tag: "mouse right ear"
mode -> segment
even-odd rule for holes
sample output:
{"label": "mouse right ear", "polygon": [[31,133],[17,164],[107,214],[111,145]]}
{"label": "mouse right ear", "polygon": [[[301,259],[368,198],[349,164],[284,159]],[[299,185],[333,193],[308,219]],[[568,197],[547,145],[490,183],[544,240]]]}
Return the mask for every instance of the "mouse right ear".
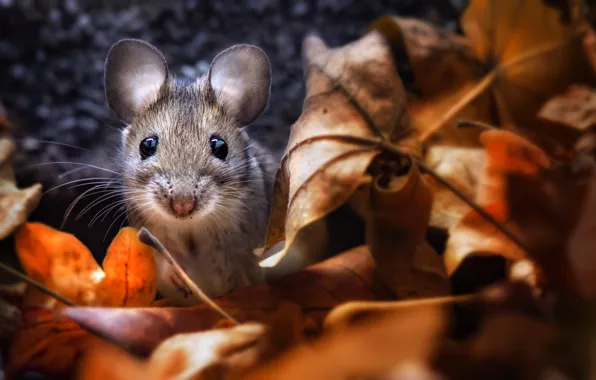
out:
{"label": "mouse right ear", "polygon": [[140,40],[132,39],[123,39],[112,46],[108,53],[105,66],[105,74],[104,81],[106,96],[110,107],[123,122],[129,124],[135,115],[157,100],[160,89],[168,77],[168,68],[165,58],[159,50],[150,44]]}

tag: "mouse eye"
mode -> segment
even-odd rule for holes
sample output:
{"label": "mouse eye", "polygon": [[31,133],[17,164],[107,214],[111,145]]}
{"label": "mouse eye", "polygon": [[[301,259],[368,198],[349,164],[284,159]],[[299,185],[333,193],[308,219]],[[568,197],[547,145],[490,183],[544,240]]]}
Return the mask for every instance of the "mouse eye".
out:
{"label": "mouse eye", "polygon": [[145,159],[155,154],[156,152],[157,147],[158,143],[158,139],[157,136],[152,136],[142,140],[139,147],[140,153],[142,159]]}
{"label": "mouse eye", "polygon": [[227,157],[228,151],[228,147],[225,141],[219,137],[217,136],[211,136],[210,141],[211,150],[213,155],[217,158],[223,160]]}

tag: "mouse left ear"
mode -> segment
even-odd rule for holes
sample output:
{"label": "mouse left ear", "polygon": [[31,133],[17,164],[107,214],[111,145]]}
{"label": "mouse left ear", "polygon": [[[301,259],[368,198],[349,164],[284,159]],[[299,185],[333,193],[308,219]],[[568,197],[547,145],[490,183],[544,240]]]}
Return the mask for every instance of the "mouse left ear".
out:
{"label": "mouse left ear", "polygon": [[245,125],[255,120],[265,108],[269,100],[271,77],[271,69],[269,59],[263,50],[253,45],[242,44],[231,47],[218,54],[212,61],[208,76],[210,85],[217,95],[219,100],[236,118],[239,122]]}

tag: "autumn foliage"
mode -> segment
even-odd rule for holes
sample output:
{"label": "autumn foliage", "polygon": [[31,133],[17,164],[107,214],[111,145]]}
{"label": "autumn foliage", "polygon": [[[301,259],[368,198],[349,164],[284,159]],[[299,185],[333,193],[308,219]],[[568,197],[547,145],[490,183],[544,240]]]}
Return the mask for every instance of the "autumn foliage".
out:
{"label": "autumn foliage", "polygon": [[[175,307],[166,299],[156,300],[155,254],[169,255],[149,231],[124,228],[112,242],[101,267],[78,238],[37,223],[24,223],[30,206],[7,224],[14,233],[17,255],[28,276],[59,297],[28,284],[22,298],[2,289],[0,299],[16,300],[23,318],[8,342],[7,374],[15,377],[27,371],[86,379],[394,379],[568,379],[593,377],[596,277],[596,218],[596,153],[594,76],[596,44],[588,9],[578,1],[506,0],[472,0],[461,18],[462,34],[445,31],[423,21],[391,16],[379,17],[361,39],[340,47],[328,47],[319,36],[307,36],[303,48],[307,92],[302,113],[294,125],[276,178],[268,234],[258,254],[269,280],[191,307]],[[320,252],[324,242],[344,239],[355,231],[333,224],[333,213],[346,209],[360,222],[364,239],[360,245],[338,253]],[[406,54],[418,93],[407,93],[396,66],[396,53]],[[9,192],[0,194],[0,202],[30,205],[36,200],[14,186],[8,176]],[[287,263],[315,263],[279,277],[275,270]],[[200,293],[195,284],[186,284],[193,292]]]}

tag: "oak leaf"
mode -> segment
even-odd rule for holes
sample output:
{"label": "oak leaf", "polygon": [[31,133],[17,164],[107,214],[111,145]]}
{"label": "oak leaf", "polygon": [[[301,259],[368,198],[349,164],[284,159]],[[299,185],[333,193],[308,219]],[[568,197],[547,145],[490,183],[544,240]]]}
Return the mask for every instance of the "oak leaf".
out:
{"label": "oak leaf", "polygon": [[[156,296],[156,269],[151,249],[138,240],[136,230],[129,227],[122,229],[110,245],[102,269],[85,246],[73,235],[58,231],[40,223],[26,223],[17,230],[15,238],[17,254],[22,265],[29,276],[64,297],[80,305],[127,306],[148,306]],[[55,300],[33,289],[27,289],[23,303],[24,323],[17,331],[11,342],[9,368],[14,373],[32,369],[43,373],[54,374],[64,374],[72,370],[76,359],[95,338],[71,320],[51,311],[34,306],[64,306]]]}
{"label": "oak leaf", "polygon": [[[376,272],[375,264],[366,246],[361,246],[320,263],[268,283],[254,285],[215,299],[216,303],[239,322],[256,321],[269,325],[281,315],[286,315],[285,319],[297,318],[301,327],[293,334],[297,337],[304,335],[310,336],[318,334],[322,327],[324,318],[331,309],[344,302],[355,300],[385,300],[395,298]],[[106,337],[133,352],[147,355],[160,343],[174,334],[204,331],[222,325],[222,315],[204,304],[186,308],[153,307],[149,308],[100,308],[74,307],[65,309],[66,315],[90,331]]]}
{"label": "oak leaf", "polygon": [[[476,202],[481,206],[499,222],[507,224],[511,211],[508,200],[508,176],[513,173],[526,176],[538,176],[542,169],[550,167],[550,160],[542,150],[524,138],[511,132],[496,130],[483,132],[480,138],[485,145],[486,155],[482,174],[476,196]],[[527,257],[525,252],[477,212],[471,210],[451,229],[444,257],[448,273],[452,274],[467,256],[474,254],[479,255],[499,255],[512,260],[519,260]]]}
{"label": "oak leaf", "polygon": [[[438,31],[433,27],[418,21],[387,17],[381,18],[370,27],[385,34],[394,46],[405,49],[410,58],[417,82],[422,92],[422,105],[413,104],[413,116],[417,129],[422,130],[421,139],[425,141],[456,117],[491,122],[498,125],[513,123],[523,126],[532,124],[541,105],[552,96],[561,92],[572,83],[584,83],[593,81],[593,75],[581,42],[586,29],[577,23],[564,24],[557,9],[551,8],[539,0],[471,0],[460,21],[466,38],[443,31]],[[497,108],[497,115],[490,115],[490,106]],[[438,110],[440,117],[433,119],[433,109]],[[419,108],[426,112],[416,112]]]}

